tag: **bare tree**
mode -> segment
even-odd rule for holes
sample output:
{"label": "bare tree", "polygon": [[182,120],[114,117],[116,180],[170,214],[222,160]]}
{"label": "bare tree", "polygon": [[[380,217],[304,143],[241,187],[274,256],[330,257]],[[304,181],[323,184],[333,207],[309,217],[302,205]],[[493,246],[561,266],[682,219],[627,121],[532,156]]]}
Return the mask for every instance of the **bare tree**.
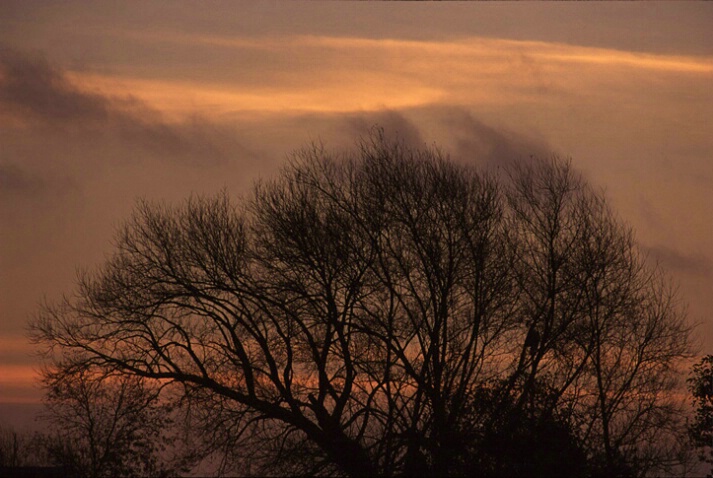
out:
{"label": "bare tree", "polygon": [[[257,184],[253,196],[238,208],[223,194],[213,199],[191,198],[180,208],[142,203],[118,235],[116,254],[98,272],[81,276],[78,297],[44,309],[32,327],[37,340],[81,355],[85,364],[141,378],[181,384],[195,423],[201,426],[208,446],[226,456],[225,466],[240,462],[243,471],[300,474],[340,474],[352,476],[499,473],[497,452],[481,455],[495,441],[515,433],[543,454],[554,452],[537,446],[542,436],[555,433],[589,464],[601,459],[609,470],[618,459],[639,472],[643,450],[655,442],[654,429],[676,416],[668,401],[678,359],[688,354],[687,331],[671,294],[662,296],[662,281],[637,252],[631,233],[617,221],[602,199],[564,161],[534,161],[510,168],[506,178],[449,162],[438,149],[410,149],[378,132],[340,159],[317,146],[298,151],[277,180]],[[525,472],[537,475],[562,464],[534,455]],[[525,417],[533,428],[525,431],[512,425]]]}
{"label": "bare tree", "polygon": [[28,465],[33,460],[30,444],[31,439],[27,434],[19,433],[13,428],[4,426],[0,426],[0,468],[8,468]]}
{"label": "bare tree", "polygon": [[42,418],[53,426],[50,432],[41,437],[41,445],[53,463],[64,467],[72,476],[83,477],[162,476],[181,469],[182,463],[170,463],[171,456],[166,449],[173,439],[171,432],[172,418],[170,404],[158,402],[158,390],[146,384],[142,377],[116,374],[80,361],[62,363],[44,371],[44,383],[47,393],[45,400],[46,410]]}
{"label": "bare tree", "polygon": [[649,267],[638,251],[631,231],[617,220],[602,197],[591,190],[566,162],[555,160],[533,160],[510,169],[508,196],[511,214],[512,248],[515,252],[515,271],[522,295],[521,310],[531,327],[538,330],[538,343],[527,361],[520,360],[512,377],[524,376],[524,385],[520,400],[524,402],[536,377],[545,377],[554,390],[550,407],[565,407],[581,427],[582,439],[603,474],[643,474],[650,470],[660,472],[669,465],[673,455],[661,446],[672,433],[681,433],[683,402],[675,400],[674,390],[681,385],[676,369],[682,359],[690,355],[689,331],[675,296],[659,269]]}

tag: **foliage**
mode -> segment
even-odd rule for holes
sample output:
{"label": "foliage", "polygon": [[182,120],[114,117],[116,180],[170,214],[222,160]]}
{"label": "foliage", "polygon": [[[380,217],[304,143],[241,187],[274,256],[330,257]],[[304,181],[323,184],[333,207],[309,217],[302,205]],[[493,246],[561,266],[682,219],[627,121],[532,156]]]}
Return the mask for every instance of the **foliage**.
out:
{"label": "foliage", "polygon": [[[701,459],[713,466],[713,355],[707,355],[694,365],[691,375],[688,381],[690,393],[692,394],[695,411],[695,416],[689,427],[689,432],[694,445],[699,450]],[[713,467],[708,475],[713,475]]]}
{"label": "foliage", "polygon": [[[339,160],[317,145],[297,152],[277,180],[258,183],[250,200],[236,207],[225,193],[212,199],[191,197],[181,208],[142,203],[117,236],[117,252],[98,272],[81,276],[77,297],[44,309],[33,325],[35,339],[71,354],[81,363],[137,377],[182,385],[195,425],[201,427],[207,449],[224,454],[224,470],[234,465],[247,473],[316,474],[362,476],[491,474],[644,473],[663,469],[670,458],[658,444],[682,430],[676,397],[678,360],[689,355],[688,330],[674,295],[660,271],[645,264],[631,232],[566,161],[533,159],[507,166],[503,175],[452,163],[434,148],[411,149],[376,132]],[[574,471],[558,458],[560,450],[577,462]],[[525,469],[514,469],[514,456],[522,457]]]}

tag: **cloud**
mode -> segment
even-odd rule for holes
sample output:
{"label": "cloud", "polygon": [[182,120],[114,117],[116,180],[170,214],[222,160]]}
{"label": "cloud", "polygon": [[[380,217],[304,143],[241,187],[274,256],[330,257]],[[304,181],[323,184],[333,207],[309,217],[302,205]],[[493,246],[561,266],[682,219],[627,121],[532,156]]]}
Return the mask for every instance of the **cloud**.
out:
{"label": "cloud", "polygon": [[231,131],[216,124],[201,116],[195,115],[178,122],[164,121],[162,114],[131,95],[111,96],[89,91],[76,82],[66,72],[37,55],[29,55],[6,48],[0,48],[0,107],[13,114],[13,120],[32,128],[40,126],[49,127],[48,135],[59,131],[59,135],[89,135],[93,141],[102,136],[121,141],[127,146],[137,148],[158,158],[171,162],[177,161],[200,165],[208,165],[226,161],[236,152],[251,154],[235,140]]}
{"label": "cloud", "polygon": [[441,113],[443,125],[452,137],[451,141],[453,142],[451,155],[455,160],[469,162],[476,162],[488,167],[495,168],[532,157],[546,157],[552,154],[552,150],[545,141],[534,138],[530,138],[516,132],[490,125],[477,118],[470,112],[463,108],[455,107],[443,108]]}
{"label": "cloud", "polygon": [[[0,219],[4,220],[8,226],[12,222],[9,218],[17,215],[23,209],[21,205],[28,206],[32,204],[35,208],[43,204],[45,209],[49,209],[51,203],[54,207],[63,200],[76,193],[81,189],[75,180],[64,173],[49,168],[39,169],[23,163],[22,159],[14,158],[12,153],[0,154]],[[0,134],[0,144],[7,138]]]}
{"label": "cloud", "polygon": [[5,108],[15,110],[18,114],[48,121],[106,121],[109,114],[109,105],[107,100],[98,95],[82,92],[69,83],[61,71],[53,67],[42,57],[31,57],[5,47],[0,47],[0,103]]}
{"label": "cloud", "polygon": [[[426,107],[401,110],[389,110],[341,115],[328,115],[333,125],[341,125],[333,130],[330,139],[338,138],[337,146],[351,149],[356,139],[367,136],[375,125],[382,128],[389,139],[397,139],[412,148],[422,148],[429,145],[434,145],[456,162],[475,164],[482,167],[495,169],[517,161],[526,160],[532,157],[550,157],[553,153],[553,149],[546,140],[533,135],[526,135],[501,126],[489,119],[479,117],[465,107],[457,106],[430,106]],[[319,131],[329,130],[325,122],[316,121],[313,116],[304,116],[301,123]]]}
{"label": "cloud", "polygon": [[550,41],[517,40],[479,36],[464,36],[454,39],[436,41],[412,40],[393,38],[371,38],[337,35],[294,34],[290,35],[263,35],[259,37],[169,32],[165,30],[146,32],[114,30],[112,34],[133,37],[146,41],[175,43],[184,46],[197,44],[212,48],[222,48],[234,51],[259,51],[264,54],[284,52],[293,48],[306,49],[328,54],[348,49],[358,55],[378,60],[385,54],[392,55],[394,51],[407,56],[440,56],[446,58],[486,57],[491,56],[493,51],[498,51],[507,57],[529,50],[537,59],[572,64],[604,64],[621,66],[633,69],[709,73],[713,71],[713,65],[709,57],[632,52],[613,48],[601,48]]}
{"label": "cloud", "polygon": [[[116,32],[111,29],[103,34],[117,35],[117,43],[125,42],[141,51],[133,62],[119,62],[101,71],[64,72],[64,78],[74,85],[118,95],[129,95],[172,120],[197,111],[205,117],[242,120],[260,115],[345,114],[406,109],[444,104],[459,105],[501,112],[517,109],[521,117],[528,118],[526,108],[542,116],[549,111],[551,121],[560,121],[564,113],[574,122],[583,116],[589,124],[592,116],[604,108],[612,120],[661,122],[660,118],[641,119],[640,110],[655,105],[671,119],[670,109],[680,105],[683,90],[695,105],[708,98],[707,86],[713,72],[713,57],[702,56],[653,55],[548,42],[520,41],[471,36],[455,40],[423,41],[308,35],[269,35],[257,37],[217,33],[209,35],[162,30]],[[109,108],[121,106],[113,100]],[[691,84],[682,89],[681,81]],[[65,88],[64,97],[72,96]]]}
{"label": "cloud", "polygon": [[666,268],[673,271],[696,276],[708,278],[713,278],[713,261],[707,257],[701,254],[688,254],[663,245],[658,245],[651,247],[645,247],[644,249],[652,259],[658,262]]}
{"label": "cloud", "polygon": [[418,126],[401,112],[390,110],[378,112],[371,114],[351,115],[346,118],[347,130],[347,134],[353,138],[366,137],[372,128],[376,126],[382,128],[387,137],[393,139],[397,139],[406,145],[415,148],[424,146],[424,140],[421,132]]}
{"label": "cloud", "polygon": [[45,185],[43,179],[27,172],[15,164],[7,163],[0,163],[0,194],[7,192],[8,193],[25,194],[30,195],[35,194],[44,189]]}

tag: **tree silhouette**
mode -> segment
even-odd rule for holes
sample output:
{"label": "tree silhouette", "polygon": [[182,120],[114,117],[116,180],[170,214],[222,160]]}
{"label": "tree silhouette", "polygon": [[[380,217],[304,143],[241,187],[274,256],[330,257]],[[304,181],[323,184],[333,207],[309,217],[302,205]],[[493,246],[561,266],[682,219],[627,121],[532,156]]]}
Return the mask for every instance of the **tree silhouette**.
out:
{"label": "tree silhouette", "polygon": [[169,404],[158,401],[158,390],[146,384],[143,378],[130,375],[117,375],[79,361],[79,363],[57,363],[43,372],[44,385],[47,391],[45,400],[46,410],[42,418],[54,425],[52,432],[39,437],[39,446],[53,464],[63,466],[65,472],[74,477],[98,478],[103,477],[164,476],[179,471],[185,463],[171,460],[165,449],[172,441],[172,416]]}
{"label": "tree silhouette", "polygon": [[[689,432],[694,445],[699,451],[701,460],[713,465],[713,355],[707,355],[694,365],[691,375],[688,381],[696,413],[692,422],[689,426]],[[708,476],[713,476],[713,468],[710,469]]]}
{"label": "tree silhouette", "polygon": [[[209,449],[223,453],[225,468],[238,463],[242,472],[368,476],[486,475],[641,474],[667,465],[661,438],[682,431],[675,396],[678,360],[688,355],[688,329],[663,276],[640,256],[631,232],[615,218],[602,196],[591,189],[566,161],[533,159],[507,167],[504,174],[452,163],[436,148],[411,149],[377,131],[339,159],[316,144],[296,153],[277,179],[256,184],[252,197],[235,206],[225,193],[214,198],[191,198],[181,207],[141,203],[117,236],[117,253],[96,273],[81,275],[77,297],[44,309],[33,324],[35,339],[80,357],[82,363],[130,376],[179,384]],[[577,462],[571,466],[556,457],[561,450]]]}
{"label": "tree silhouette", "polygon": [[32,434],[28,433],[17,432],[14,428],[0,425],[0,469],[13,468],[24,466],[37,465],[44,465],[44,464],[35,444],[36,440]]}

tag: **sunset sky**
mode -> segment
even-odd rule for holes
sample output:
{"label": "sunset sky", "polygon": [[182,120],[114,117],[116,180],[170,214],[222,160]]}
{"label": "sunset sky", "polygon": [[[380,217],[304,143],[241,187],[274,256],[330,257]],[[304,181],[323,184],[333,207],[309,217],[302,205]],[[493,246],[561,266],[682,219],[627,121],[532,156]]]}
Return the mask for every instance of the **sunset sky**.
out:
{"label": "sunset sky", "polygon": [[555,154],[572,158],[574,166],[607,195],[621,219],[633,226],[642,249],[663,266],[679,287],[703,354],[713,353],[713,26],[713,3],[604,3],[256,2],[115,2],[0,1],[0,420],[13,403],[37,403],[42,393],[35,383],[40,363],[26,337],[26,324],[44,300],[51,302],[72,293],[76,270],[96,268],[112,251],[112,233],[129,215],[137,198],[178,202],[192,193],[212,194],[223,188],[240,196],[256,179],[273,175],[293,150],[311,141],[323,141],[329,150],[349,147],[375,123],[413,145],[437,144],[455,160],[492,167],[514,158]]}

